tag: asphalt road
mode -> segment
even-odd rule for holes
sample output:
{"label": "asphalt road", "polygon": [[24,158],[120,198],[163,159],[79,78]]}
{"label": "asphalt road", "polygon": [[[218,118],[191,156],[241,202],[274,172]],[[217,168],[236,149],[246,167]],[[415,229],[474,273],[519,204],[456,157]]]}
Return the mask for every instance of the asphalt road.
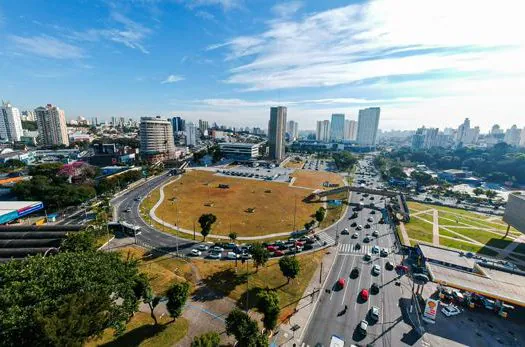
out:
{"label": "asphalt road", "polygon": [[[348,227],[351,235],[339,235],[338,254],[325,286],[321,291],[321,297],[307,328],[303,341],[305,346],[315,346],[319,344],[326,346],[330,345],[331,336],[335,335],[345,340],[345,344],[384,346],[396,346],[405,344],[401,339],[413,329],[403,319],[399,305],[402,298],[402,286],[397,286],[398,276],[394,269],[390,271],[385,269],[385,264],[389,261],[395,265],[399,263],[401,259],[389,251],[394,248],[395,237],[389,225],[377,223],[382,213],[371,214],[372,209],[365,207],[355,219],[348,219],[354,212],[349,208],[344,223],[340,223],[340,228]],[[384,207],[384,200],[380,200],[380,196],[363,198],[362,194],[352,193],[351,203],[359,203],[362,199],[366,207],[371,201],[378,207]],[[374,245],[389,249],[388,257],[382,257],[378,254],[372,254],[372,259],[368,261],[364,260],[364,254],[370,251]],[[379,293],[375,295],[371,293],[367,301],[360,300],[359,294],[363,288],[369,290],[373,282],[378,284],[380,288]],[[358,231],[349,225],[354,221],[364,226],[369,216],[374,218],[371,228]],[[356,327],[362,319],[369,322],[367,335],[363,336],[356,333]],[[380,312],[380,316],[377,322],[370,319],[369,313],[372,306],[377,306]],[[364,237],[371,234],[374,230],[378,230],[379,236],[368,243],[363,242]],[[371,275],[372,267],[375,263],[381,267],[381,274],[377,276]],[[351,278],[350,273],[355,266],[361,271],[357,278]],[[338,290],[336,284],[339,278],[345,278],[345,287]],[[372,187],[378,183],[376,178],[366,176]],[[361,161],[360,166],[372,168],[366,161]],[[352,239],[352,234],[357,231],[360,236],[356,239]],[[356,242],[362,246],[360,250],[355,249]],[[364,177],[359,175],[356,180]]]}

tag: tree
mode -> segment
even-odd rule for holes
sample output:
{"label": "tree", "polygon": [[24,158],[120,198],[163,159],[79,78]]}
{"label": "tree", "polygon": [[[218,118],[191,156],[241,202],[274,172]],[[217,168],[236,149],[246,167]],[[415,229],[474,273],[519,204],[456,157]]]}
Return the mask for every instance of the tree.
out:
{"label": "tree", "polygon": [[473,192],[476,196],[482,195],[484,192],[485,191],[481,188],[478,187],[474,189]]}
{"label": "tree", "polygon": [[289,284],[291,279],[294,279],[299,274],[300,270],[300,265],[296,257],[283,256],[279,261],[279,265],[280,269],[283,274],[287,279]]}
{"label": "tree", "polygon": [[353,167],[357,162],[357,158],[349,152],[347,151],[343,151],[341,152],[337,152],[332,155],[335,164],[338,169],[342,171],[344,170],[347,171],[351,170]]}
{"label": "tree", "polygon": [[36,131],[38,130],[37,123],[36,121],[21,121],[22,125],[22,128],[31,131]]}
{"label": "tree", "polygon": [[320,207],[315,213],[315,218],[319,224],[320,223],[324,220],[324,219],[326,215],[326,209],[324,207]]}
{"label": "tree", "polygon": [[48,257],[36,256],[0,264],[0,304],[2,308],[0,316],[0,344],[4,346],[34,346],[36,341],[43,346],[63,345],[59,341],[68,341],[64,345],[81,345],[89,338],[100,334],[107,328],[111,327],[121,331],[125,323],[138,308],[138,301],[133,290],[138,271],[136,262],[125,262],[114,252],[61,252],[54,256]]}
{"label": "tree", "polygon": [[149,280],[145,274],[141,273],[140,275],[136,276],[134,285],[133,290],[137,299],[142,299],[149,307],[150,311],[150,315],[153,320],[155,325],[158,325],[158,321],[153,311],[160,301],[161,298],[159,296],[155,296],[151,287]]}
{"label": "tree", "polygon": [[257,273],[259,266],[264,266],[268,260],[269,258],[269,253],[267,249],[261,244],[259,243],[255,243],[252,248],[251,251],[252,256]]}
{"label": "tree", "polygon": [[424,172],[418,171],[413,171],[410,175],[411,178],[415,180],[418,184],[425,186],[432,184],[434,181],[433,177],[431,175]]}
{"label": "tree", "polygon": [[186,282],[181,283],[177,283],[173,285],[168,289],[167,294],[168,301],[167,304],[167,309],[170,315],[174,320],[180,316],[183,308],[187,300],[189,293],[190,285]]}
{"label": "tree", "polygon": [[310,220],[310,221],[304,224],[305,230],[310,230],[315,224],[315,220]]}
{"label": "tree", "polygon": [[233,335],[238,342],[238,346],[243,347],[250,347],[255,346],[254,342],[257,340],[257,336],[260,335],[256,321],[252,320],[248,315],[248,314],[236,308],[234,308],[229,314],[226,319],[226,331],[228,335]]}
{"label": "tree", "polygon": [[209,213],[207,214],[203,214],[200,216],[198,221],[201,227],[201,233],[203,236],[204,240],[204,242],[211,231],[213,223],[215,223],[217,219],[217,217],[213,214]]}
{"label": "tree", "polygon": [[216,332],[209,332],[199,336],[195,336],[191,344],[191,347],[219,347],[220,345],[220,337],[218,333]]}
{"label": "tree", "polygon": [[268,290],[264,291],[260,291],[257,295],[258,303],[257,308],[264,314],[263,323],[265,328],[270,331],[275,328],[280,311],[279,304],[279,297],[274,290]]}
{"label": "tree", "polygon": [[68,233],[66,238],[61,241],[60,251],[81,252],[92,251],[96,249],[95,242],[95,238],[91,232],[85,231],[78,232],[72,232]]}
{"label": "tree", "polygon": [[494,198],[499,194],[496,191],[492,190],[491,191],[490,189],[485,191],[485,195],[490,199]]}
{"label": "tree", "polygon": [[404,172],[402,168],[398,166],[393,166],[395,167],[391,167],[388,172],[389,176],[396,179],[403,179],[407,178],[407,176]]}
{"label": "tree", "polygon": [[236,242],[234,241],[236,240],[238,236],[236,232],[230,232],[228,236],[232,242]]}

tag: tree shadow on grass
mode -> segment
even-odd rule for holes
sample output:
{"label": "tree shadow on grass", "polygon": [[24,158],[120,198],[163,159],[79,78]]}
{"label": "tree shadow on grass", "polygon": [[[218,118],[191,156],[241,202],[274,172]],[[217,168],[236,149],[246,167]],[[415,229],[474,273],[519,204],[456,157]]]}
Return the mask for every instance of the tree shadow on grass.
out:
{"label": "tree shadow on grass", "polygon": [[264,289],[259,287],[256,287],[252,288],[248,289],[250,290],[244,292],[239,299],[238,298],[237,304],[242,310],[251,309],[257,307],[258,301],[257,297],[258,293],[259,293],[265,290]]}
{"label": "tree shadow on grass", "polygon": [[166,325],[162,325],[145,325],[141,326],[129,331],[118,337],[114,340],[107,343],[100,345],[106,347],[116,347],[125,346],[129,347],[138,346],[144,341],[152,337],[166,329],[167,327]]}
{"label": "tree shadow on grass", "polygon": [[208,277],[202,280],[202,285],[197,288],[193,295],[193,299],[199,301],[206,301],[220,299],[228,295],[239,285],[246,283],[248,277],[246,273],[236,273],[234,269],[227,269],[215,273]]}

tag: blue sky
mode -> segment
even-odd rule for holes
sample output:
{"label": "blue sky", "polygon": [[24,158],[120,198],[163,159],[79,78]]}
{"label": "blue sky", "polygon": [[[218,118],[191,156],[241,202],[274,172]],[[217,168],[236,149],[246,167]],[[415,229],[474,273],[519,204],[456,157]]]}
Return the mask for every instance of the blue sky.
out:
{"label": "blue sky", "polygon": [[385,129],[413,129],[421,125],[457,127],[466,116],[486,131],[495,121],[504,127],[516,124],[524,126],[525,26],[520,16],[521,4],[517,1],[450,1],[428,2],[419,0],[335,1],[203,0],[67,0],[7,0],[0,3],[0,96],[24,110],[52,102],[64,109],[68,118],[80,116],[108,119],[112,116],[132,117],[179,114],[188,119],[205,119],[233,125],[266,126],[270,105],[287,104],[289,117],[298,121],[301,129],[314,129],[316,120],[329,118],[331,113],[345,113],[349,119],[355,119],[359,108],[379,105],[382,109],[380,128]]}

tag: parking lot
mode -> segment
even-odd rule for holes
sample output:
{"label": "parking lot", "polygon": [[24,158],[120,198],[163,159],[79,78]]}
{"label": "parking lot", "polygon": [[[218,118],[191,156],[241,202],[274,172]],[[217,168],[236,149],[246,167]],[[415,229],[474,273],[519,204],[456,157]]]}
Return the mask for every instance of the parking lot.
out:
{"label": "parking lot", "polygon": [[333,161],[329,159],[317,159],[312,157],[307,158],[305,162],[304,169],[308,170],[323,171],[334,171],[335,167]]}
{"label": "parking lot", "polygon": [[217,174],[222,176],[226,176],[239,178],[254,179],[271,181],[278,182],[291,182],[290,174],[293,173],[294,169],[291,169],[279,167],[261,167],[239,166],[232,169],[221,169],[217,170]]}

